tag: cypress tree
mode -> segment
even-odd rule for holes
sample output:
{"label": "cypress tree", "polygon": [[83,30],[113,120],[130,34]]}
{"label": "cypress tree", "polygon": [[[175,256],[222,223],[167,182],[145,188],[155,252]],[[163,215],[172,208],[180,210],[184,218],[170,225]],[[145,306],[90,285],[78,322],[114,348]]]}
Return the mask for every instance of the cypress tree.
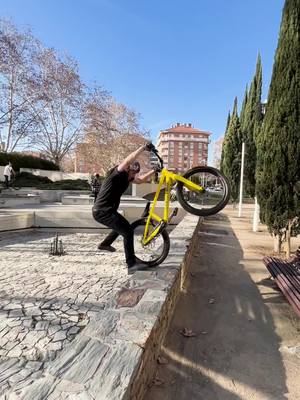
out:
{"label": "cypress tree", "polygon": [[[240,114],[240,118],[241,130],[243,126],[244,125],[246,109],[247,106],[249,93],[248,92],[248,85],[246,85],[246,87],[243,101],[242,106],[241,112]],[[242,133],[243,135],[243,132]]]}
{"label": "cypress tree", "polygon": [[256,154],[255,131],[257,133],[262,122],[263,115],[261,109],[262,76],[262,68],[260,55],[258,55],[255,74],[252,81],[243,114],[241,112],[241,126],[243,141],[245,141],[246,149],[244,173],[245,187],[245,191],[250,197],[254,198],[255,194],[255,184]]}
{"label": "cypress tree", "polygon": [[231,119],[230,111],[229,111],[227,119],[226,127],[223,140],[222,147],[221,157],[220,164],[220,171],[223,172],[223,166],[224,152],[224,148],[226,137],[227,132],[230,124],[230,117]]}
{"label": "cypress tree", "polygon": [[224,143],[223,171],[229,181],[231,189],[231,196],[233,201],[236,202],[238,198],[239,192],[240,169],[241,159],[241,134],[240,123],[237,110],[237,98],[235,98],[234,103],[233,111],[231,116],[229,125]]}
{"label": "cypress tree", "polygon": [[298,228],[296,224],[292,225],[300,214],[299,194],[300,166],[300,32],[300,0],[286,0],[283,11],[278,44],[275,56],[266,112],[259,137],[257,141],[258,150],[257,187],[257,194],[261,210],[261,219],[267,225],[270,232],[280,238],[288,231],[294,230],[295,235]]}

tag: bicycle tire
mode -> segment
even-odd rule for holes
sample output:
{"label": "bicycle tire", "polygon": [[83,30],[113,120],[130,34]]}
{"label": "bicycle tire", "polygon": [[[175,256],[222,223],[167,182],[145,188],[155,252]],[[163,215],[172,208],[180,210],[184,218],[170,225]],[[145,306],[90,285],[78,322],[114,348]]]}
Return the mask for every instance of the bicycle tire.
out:
{"label": "bicycle tire", "polygon": [[183,191],[184,184],[182,182],[178,182],[177,187],[177,197],[179,202],[184,209],[188,212],[195,215],[200,216],[207,216],[215,214],[224,208],[227,204],[229,200],[230,196],[230,191],[229,184],[227,179],[220,171],[215,168],[206,166],[197,166],[187,171],[183,176],[184,178],[189,179],[194,175],[200,173],[204,173],[210,174],[214,176],[221,182],[224,189],[224,193],[217,204],[211,208],[198,208],[194,207],[186,200],[185,195]]}
{"label": "bicycle tire", "polygon": [[[170,247],[170,240],[168,232],[165,229],[160,232],[158,236],[161,236],[163,242],[163,246],[162,250],[158,256],[157,258],[149,260],[144,260],[141,258],[136,254],[135,254],[137,262],[145,265],[149,267],[153,267],[158,265],[160,264],[165,260],[169,253]],[[146,222],[146,219],[141,219],[134,221],[131,225],[134,232],[134,236],[135,238],[135,233],[138,227],[143,228],[141,231],[143,233]],[[142,237],[141,233],[139,236]]]}

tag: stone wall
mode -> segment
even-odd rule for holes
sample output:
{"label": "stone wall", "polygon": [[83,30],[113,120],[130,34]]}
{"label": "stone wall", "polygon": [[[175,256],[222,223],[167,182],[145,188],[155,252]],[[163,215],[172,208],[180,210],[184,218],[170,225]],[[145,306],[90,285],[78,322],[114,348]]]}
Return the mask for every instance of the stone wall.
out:
{"label": "stone wall", "polygon": [[157,184],[155,183],[143,183],[141,184],[133,184],[132,187],[132,195],[135,196],[142,197],[150,193],[156,192],[157,188]]}
{"label": "stone wall", "polygon": [[[156,370],[158,356],[160,352],[160,348],[164,340],[171,319],[175,308],[176,303],[181,291],[189,269],[190,261],[197,239],[198,225],[201,223],[198,220],[198,224],[194,226],[192,237],[185,239],[190,239],[188,245],[186,243],[187,249],[181,262],[180,268],[174,277],[174,280],[154,326],[149,337],[146,341],[138,372],[133,378],[130,390],[130,397],[124,397],[124,400],[139,400],[143,398],[149,384],[153,381]],[[173,245],[170,252],[172,255],[172,248],[176,248],[176,239],[184,233],[180,230],[175,231],[172,237]],[[187,223],[188,215],[185,219],[185,223]],[[193,225],[192,219],[191,224]]]}
{"label": "stone wall", "polygon": [[5,166],[0,166],[0,181],[3,182],[4,182],[4,174],[3,176]]}
{"label": "stone wall", "polygon": [[67,179],[73,179],[71,180],[77,179],[90,180],[91,176],[87,173],[68,173],[60,171],[42,170],[38,169],[20,168],[20,172],[28,172],[33,174],[39,176],[47,177],[53,181],[55,181]]}

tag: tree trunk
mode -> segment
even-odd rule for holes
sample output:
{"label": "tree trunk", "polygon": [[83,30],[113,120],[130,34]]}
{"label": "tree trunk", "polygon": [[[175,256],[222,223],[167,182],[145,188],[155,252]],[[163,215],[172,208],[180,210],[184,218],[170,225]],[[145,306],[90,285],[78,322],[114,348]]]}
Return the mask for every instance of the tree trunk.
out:
{"label": "tree trunk", "polygon": [[287,232],[286,239],[286,258],[288,258],[290,257],[291,249],[291,230],[293,223],[293,221],[289,220]]}
{"label": "tree trunk", "polygon": [[282,236],[278,235],[274,237],[274,252],[275,252],[279,254],[281,253],[281,248],[282,242],[281,237]]}
{"label": "tree trunk", "polygon": [[257,232],[258,230],[259,225],[260,221],[259,215],[260,209],[259,205],[257,201],[257,197],[255,195],[255,207],[253,217],[253,232]]}

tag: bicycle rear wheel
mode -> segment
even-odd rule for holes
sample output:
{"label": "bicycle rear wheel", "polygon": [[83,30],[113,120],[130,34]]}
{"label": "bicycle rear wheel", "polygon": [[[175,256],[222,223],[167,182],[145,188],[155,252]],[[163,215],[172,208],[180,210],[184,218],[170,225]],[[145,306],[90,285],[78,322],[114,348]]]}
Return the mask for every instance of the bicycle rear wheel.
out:
{"label": "bicycle rear wheel", "polygon": [[142,243],[146,219],[139,219],[141,220],[134,221],[131,225],[134,231],[134,245],[135,255],[138,263],[146,264],[149,267],[153,267],[158,265],[162,263],[168,255],[170,247],[170,242],[169,235],[166,229],[162,230],[150,243],[145,246]]}
{"label": "bicycle rear wheel", "polygon": [[207,216],[215,214],[225,207],[229,200],[230,194],[229,185],[225,176],[221,174],[222,173],[213,167],[203,166],[198,166],[187,171],[183,176],[185,178],[203,187],[204,191],[193,191],[186,188],[182,182],[178,182],[177,187],[177,193],[178,201],[186,211],[195,215],[202,216]]}

